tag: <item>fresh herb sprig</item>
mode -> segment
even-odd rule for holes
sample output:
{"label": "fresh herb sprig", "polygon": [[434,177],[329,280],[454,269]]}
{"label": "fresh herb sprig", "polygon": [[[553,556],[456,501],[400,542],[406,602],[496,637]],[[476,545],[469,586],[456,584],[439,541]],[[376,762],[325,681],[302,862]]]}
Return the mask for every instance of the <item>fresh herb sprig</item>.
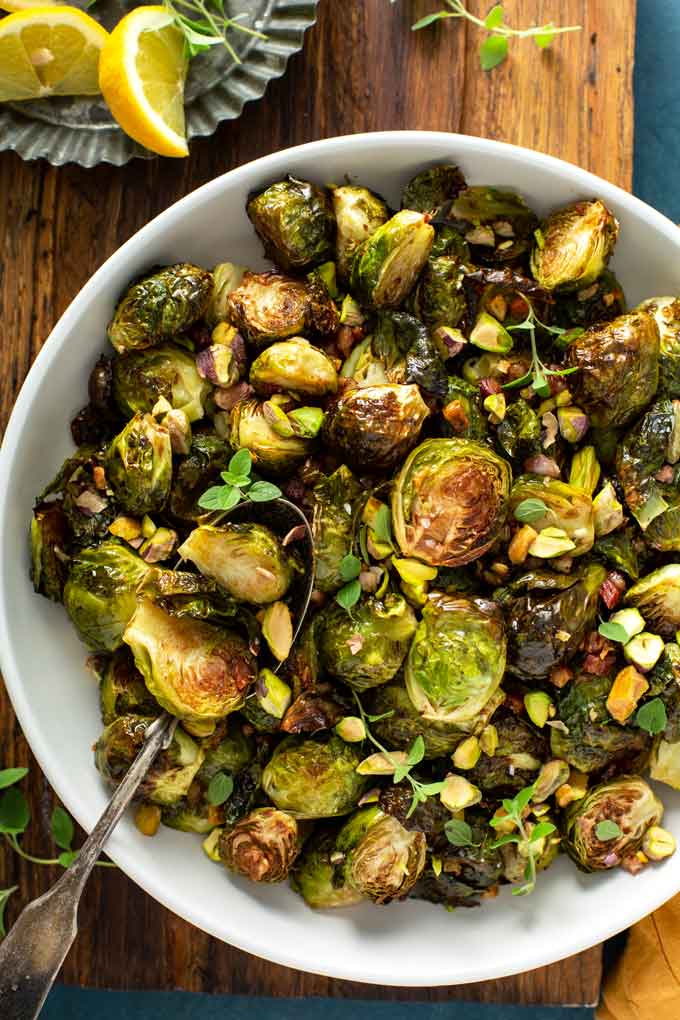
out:
{"label": "fresh herb sprig", "polygon": [[510,822],[514,824],[515,831],[502,835],[491,844],[492,850],[508,844],[517,844],[521,854],[527,858],[524,873],[525,883],[513,889],[513,895],[528,895],[535,889],[537,870],[537,861],[540,856],[542,840],[556,831],[556,825],[547,821],[540,821],[530,829],[527,825],[525,812],[535,792],[536,786],[532,784],[518,792],[512,800],[506,799],[501,802],[506,814],[502,816],[491,818],[490,825],[495,828],[504,826]]}
{"label": "fresh herb sprig", "polygon": [[544,398],[549,397],[551,392],[549,382],[549,377],[566,377],[577,371],[577,366],[559,370],[548,369],[539,357],[536,342],[536,328],[539,327],[551,334],[562,337],[567,333],[575,333],[556,326],[549,326],[543,323],[538,319],[532,305],[525,296],[523,297],[530,309],[526,319],[520,323],[506,326],[507,332],[525,331],[529,333],[532,357],[531,367],[528,372],[519,378],[503,385],[503,389],[523,388],[529,386],[540,396]]}
{"label": "fresh herb sprig", "polygon": [[343,608],[349,612],[360,598],[362,589],[359,579],[361,568],[361,561],[352,554],[347,554],[341,561],[339,567],[340,576],[345,583],[335,595],[335,601]]}
{"label": "fresh herb sprig", "polygon": [[557,27],[551,22],[543,25],[520,29],[513,28],[505,24],[505,10],[503,4],[495,4],[484,18],[477,17],[470,12],[463,0],[443,0],[447,7],[423,17],[412,25],[413,32],[423,29],[439,21],[452,18],[464,19],[486,33],[479,50],[481,68],[488,72],[506,60],[508,55],[510,39],[533,39],[539,49],[546,49],[551,45],[557,35],[580,31],[582,26]]}
{"label": "fresh herb sprig", "polygon": [[241,63],[240,58],[228,38],[229,32],[235,31],[263,40],[267,39],[266,35],[243,24],[241,20],[247,14],[239,14],[233,17],[226,15],[224,7],[224,0],[163,0],[163,4],[174,24],[182,33],[184,37],[186,55],[189,60],[200,53],[210,50],[213,46],[220,45],[226,49],[236,64]]}
{"label": "fresh herb sprig", "polygon": [[268,481],[255,480],[251,477],[252,465],[252,455],[248,449],[242,448],[233,455],[229,463],[227,471],[220,473],[225,485],[211,487],[202,494],[198,501],[199,506],[205,509],[226,511],[231,509],[244,499],[256,502],[266,502],[280,497],[282,493],[279,487]]}

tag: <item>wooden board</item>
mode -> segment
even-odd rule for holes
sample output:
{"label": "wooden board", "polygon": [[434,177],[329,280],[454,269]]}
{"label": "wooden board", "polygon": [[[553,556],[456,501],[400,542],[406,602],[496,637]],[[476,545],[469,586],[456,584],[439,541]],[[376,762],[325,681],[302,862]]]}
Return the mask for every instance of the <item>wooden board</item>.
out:
{"label": "wooden board", "polygon": [[[322,0],[318,22],[283,80],[271,84],[263,102],[248,106],[240,120],[223,126],[213,138],[193,143],[189,160],[135,161],[124,168],[53,168],[43,163],[26,164],[10,153],[0,156],[0,349],[0,427],[4,427],[23,378],[54,323],[89,276],[132,233],[175,200],[220,173],[265,153],[317,138],[364,131],[405,128],[457,131],[509,141],[549,152],[587,168],[623,186],[630,187],[632,160],[632,74],[636,0],[603,3],[581,0],[507,0],[510,23],[523,26],[559,19],[560,24],[581,24],[584,31],[564,37],[552,50],[541,53],[529,41],[512,43],[511,60],[488,76],[478,69],[479,32],[453,20],[425,32],[410,34],[410,23],[437,7],[437,0],[401,0],[393,6],[385,0]],[[484,985],[428,990],[385,989],[337,981],[272,966],[211,939],[157,905],[123,875],[108,870],[92,880],[81,908],[82,932],[64,967],[65,982],[117,988],[180,988],[196,991],[300,996],[321,995],[440,1000],[457,997],[487,1001],[584,1004],[598,999],[602,954],[597,948],[551,967]],[[0,888],[19,882],[23,902],[45,890],[57,873],[27,865],[0,849]],[[32,763],[33,821],[27,847],[38,853],[49,850],[50,789]],[[0,766],[32,761],[5,696],[0,692]],[[486,10],[487,4],[471,0],[472,11]]]}

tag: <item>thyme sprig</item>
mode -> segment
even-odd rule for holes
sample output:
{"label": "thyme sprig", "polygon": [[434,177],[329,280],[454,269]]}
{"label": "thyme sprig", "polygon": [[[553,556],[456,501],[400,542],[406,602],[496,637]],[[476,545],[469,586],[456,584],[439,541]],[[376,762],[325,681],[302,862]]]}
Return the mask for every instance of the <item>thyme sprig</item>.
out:
{"label": "thyme sprig", "polygon": [[[509,325],[505,327],[508,332],[521,331],[528,331],[530,340],[532,357],[531,367],[528,372],[519,378],[503,385],[503,389],[514,389],[529,386],[540,396],[544,398],[549,397],[551,393],[549,382],[549,377],[564,377],[572,374],[578,370],[576,366],[558,370],[548,368],[542,361],[538,353],[536,342],[536,327],[564,339],[568,333],[570,338],[575,338],[577,334],[575,330],[568,331],[560,327],[548,325],[540,321],[536,315],[533,307],[527,297],[522,295],[529,308],[529,312],[525,320],[515,325]],[[582,332],[579,328],[578,333]]]}
{"label": "thyme sprig", "polygon": [[241,19],[248,16],[244,13],[231,17],[225,13],[224,0],[163,0],[163,4],[174,24],[182,33],[184,37],[186,54],[189,59],[219,44],[225,48],[236,64],[241,63],[239,56],[229,41],[228,34],[233,30],[263,40],[267,39],[266,35],[241,23]]}
{"label": "thyme sprig", "polygon": [[491,818],[490,825],[496,828],[512,823],[515,827],[515,831],[502,835],[491,844],[491,848],[495,849],[508,844],[516,844],[521,855],[527,857],[524,873],[525,883],[512,890],[513,895],[521,896],[530,894],[535,889],[537,873],[537,863],[543,850],[543,840],[557,830],[553,822],[541,821],[529,828],[525,816],[525,812],[535,793],[536,785],[532,784],[518,792],[512,800],[508,799],[503,800],[502,805],[506,815]]}

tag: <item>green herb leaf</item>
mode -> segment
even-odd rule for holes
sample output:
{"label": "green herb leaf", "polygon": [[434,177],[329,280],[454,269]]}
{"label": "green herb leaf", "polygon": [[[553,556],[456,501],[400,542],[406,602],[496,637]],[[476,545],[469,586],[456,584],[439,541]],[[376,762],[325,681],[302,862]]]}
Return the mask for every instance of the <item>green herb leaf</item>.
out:
{"label": "green herb leaf", "polygon": [[414,23],[411,27],[411,31],[416,31],[427,27],[440,20],[456,16],[451,13],[444,11],[438,11],[423,17]]}
{"label": "green herb leaf", "polygon": [[529,804],[535,792],[535,783],[518,792],[512,802],[512,810],[507,813],[515,813],[519,816]]}
{"label": "green herb leaf", "polygon": [[14,886],[6,889],[0,890],[0,938],[6,937],[7,931],[5,925],[5,912],[8,901],[13,893],[18,890],[18,886]]}
{"label": "green herb leaf", "polygon": [[375,537],[378,542],[393,545],[391,527],[391,513],[389,507],[384,504],[378,510],[375,515],[372,528]]}
{"label": "green herb leaf", "polygon": [[211,780],[208,786],[206,797],[210,804],[214,806],[219,806],[226,802],[232,794],[234,786],[233,778],[229,775],[223,772],[218,772]]}
{"label": "green herb leaf", "polygon": [[666,708],[662,700],[657,697],[642,705],[639,709],[636,715],[635,720],[637,726],[652,735],[660,734],[666,727],[667,723],[667,715]]}
{"label": "green herb leaf", "polygon": [[59,854],[58,859],[59,864],[65,869],[69,868],[79,855],[79,850],[64,850]]}
{"label": "green herb leaf", "polygon": [[359,576],[361,565],[361,561],[351,553],[344,556],[339,565],[339,572],[343,581],[348,582],[353,580]]}
{"label": "green herb leaf", "polygon": [[450,844],[457,847],[466,847],[472,845],[472,829],[465,821],[453,818],[445,823],[444,830],[447,839]]}
{"label": "green herb leaf", "polygon": [[606,842],[619,837],[622,835],[622,831],[617,823],[606,818],[598,823],[595,830],[598,841]]}
{"label": "green herb leaf", "polygon": [[223,486],[214,486],[210,488],[199,498],[198,503],[200,507],[210,510],[229,510],[238,504],[243,497],[239,489],[225,485]]}
{"label": "green herb leaf", "polygon": [[544,31],[534,36],[535,43],[540,48],[546,48],[551,45],[555,37],[556,33],[552,24],[544,25]]}
{"label": "green herb leaf", "polygon": [[228,466],[230,472],[236,475],[244,475],[249,476],[252,468],[252,455],[249,449],[245,448],[240,448],[231,458]]}
{"label": "green herb leaf", "polygon": [[55,842],[58,846],[64,850],[70,850],[74,835],[74,826],[71,818],[68,814],[61,806],[57,805],[52,812],[51,825],[52,834]]}
{"label": "green herb leaf", "polygon": [[502,4],[496,4],[489,12],[484,20],[484,24],[486,28],[491,30],[497,28],[502,24],[504,17],[504,9]]}
{"label": "green herb leaf", "polygon": [[490,844],[491,849],[496,849],[502,846],[513,843],[519,843],[520,839],[519,835],[515,833],[509,833],[501,836]]}
{"label": "green herb leaf", "polygon": [[254,502],[265,502],[282,497],[282,493],[279,487],[272,483],[265,481],[256,481],[250,488],[247,493],[247,498]]}
{"label": "green herb leaf", "polygon": [[426,784],[419,784],[419,788],[427,797],[440,794],[444,786],[444,781],[437,782]]}
{"label": "green herb leaf", "polygon": [[523,896],[531,894],[534,890],[535,886],[535,882],[531,882],[517,888],[513,888],[512,893],[513,896]]}
{"label": "green herb leaf", "polygon": [[22,767],[17,767],[0,770],[0,789],[4,789],[15,784],[25,777],[28,772],[28,768]]}
{"label": "green herb leaf", "polygon": [[514,510],[514,515],[515,519],[523,523],[532,523],[538,520],[547,514],[548,508],[546,504],[539,498],[528,498],[521,501]]}
{"label": "green herb leaf", "polygon": [[30,820],[30,810],[26,798],[16,787],[8,788],[0,800],[0,832],[12,835],[18,835],[24,832]]}
{"label": "green herb leaf", "polygon": [[365,718],[368,722],[373,723],[392,716],[395,714],[395,710],[393,709],[384,713],[376,715],[365,714]]}
{"label": "green herb leaf", "polygon": [[229,471],[221,472],[221,477],[227,485],[239,488],[245,487],[250,484],[250,477],[247,475],[237,474]]}
{"label": "green herb leaf", "polygon": [[422,735],[418,735],[415,739],[408,753],[407,761],[410,766],[416,765],[422,761],[425,754],[425,745]]}
{"label": "green herb leaf", "polygon": [[609,622],[601,622],[598,628],[598,633],[602,636],[612,641],[625,644],[629,641],[629,636],[626,630],[621,624]]}
{"label": "green herb leaf", "polygon": [[556,831],[556,827],[552,822],[542,821],[535,826],[531,832],[529,839],[530,842],[536,842]]}
{"label": "green herb leaf", "polygon": [[362,589],[358,580],[352,580],[338,591],[335,596],[335,601],[347,611],[352,608],[360,598]]}
{"label": "green herb leaf", "polygon": [[480,64],[483,71],[490,71],[500,64],[506,59],[508,52],[508,40],[504,36],[492,35],[484,40],[480,47]]}
{"label": "green herb leaf", "polygon": [[406,764],[399,764],[394,768],[393,780],[394,784],[398,784],[409,775],[411,767],[410,765],[405,763]]}

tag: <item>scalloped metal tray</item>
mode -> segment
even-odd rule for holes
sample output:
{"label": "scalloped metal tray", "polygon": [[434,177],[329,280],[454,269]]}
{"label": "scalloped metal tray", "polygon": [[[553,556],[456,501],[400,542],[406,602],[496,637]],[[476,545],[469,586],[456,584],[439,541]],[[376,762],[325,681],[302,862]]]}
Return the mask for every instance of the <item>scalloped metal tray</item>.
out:
{"label": "scalloped metal tray", "polygon": [[[229,38],[241,62],[236,64],[224,48],[216,47],[192,61],[186,87],[187,132],[189,139],[212,134],[221,121],[238,118],[246,102],[261,98],[269,81],[284,74],[289,57],[301,49],[305,30],[315,23],[318,0],[225,0],[225,10],[229,15],[244,14],[243,23],[264,33],[268,39],[262,40],[234,31]],[[101,97],[67,97],[0,105],[0,150],[12,149],[25,159],[44,158],[55,166],[73,162],[89,168],[105,161],[120,167],[134,157],[152,158],[153,154],[126,136],[113,120]],[[135,3],[124,0],[99,0],[91,13],[110,30]]]}

